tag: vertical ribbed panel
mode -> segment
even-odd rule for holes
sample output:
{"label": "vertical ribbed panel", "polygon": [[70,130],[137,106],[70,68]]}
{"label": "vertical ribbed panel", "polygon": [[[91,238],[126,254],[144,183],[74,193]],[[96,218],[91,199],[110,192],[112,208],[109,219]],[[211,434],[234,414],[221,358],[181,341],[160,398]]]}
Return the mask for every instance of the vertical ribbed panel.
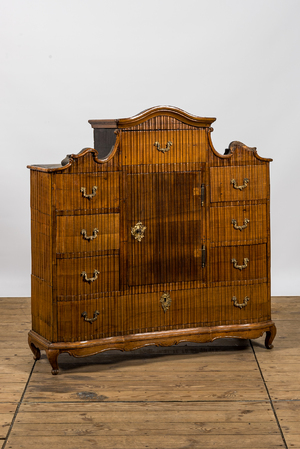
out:
{"label": "vertical ribbed panel", "polygon": [[[197,131],[183,130],[181,131],[160,131],[138,132],[123,132],[121,145],[122,151],[121,157],[123,165],[165,164],[171,163],[194,162],[205,162],[207,155],[207,147],[206,134],[204,130]],[[161,149],[167,149],[167,142],[173,142],[169,150],[165,152],[159,151],[153,143],[159,142]]]}
{"label": "vertical ribbed panel", "polygon": [[[160,173],[127,175],[126,188],[127,197],[126,208],[126,218],[128,238],[127,250],[128,256],[128,285],[167,284],[173,282],[184,282],[200,280],[203,273],[200,268],[200,258],[195,257],[196,251],[200,248],[201,236],[200,220],[201,214],[201,202],[199,194],[201,180],[200,173],[194,172],[182,173],[178,172],[172,173]],[[131,230],[140,221],[146,228],[144,236],[140,242],[131,235]]]}
{"label": "vertical ribbed panel", "polygon": [[[73,175],[63,174],[55,174],[54,177],[56,200],[56,209],[64,211],[76,210],[89,211],[99,209],[102,211],[109,211],[109,209],[115,209],[119,207],[119,172],[109,172],[104,174],[98,174],[94,173],[88,174],[77,174]],[[95,194],[91,199],[85,198],[80,188],[85,188],[86,195],[93,194],[93,187],[97,187]]]}
{"label": "vertical ribbed panel", "polygon": [[[268,166],[265,164],[261,165],[252,166],[214,167],[210,168],[211,192],[211,202],[230,201],[246,201],[260,199],[266,199],[269,197],[268,170]],[[243,186],[244,182],[244,179],[248,179],[249,181],[246,187],[241,190],[234,187],[230,180],[235,180],[238,186]]]}
{"label": "vertical ribbed panel", "polygon": [[[212,207],[210,211],[211,217],[210,221],[211,235],[211,243],[222,246],[232,244],[259,243],[267,240],[268,235],[267,216],[267,204],[257,204],[259,205],[227,206],[222,206]],[[244,226],[244,220],[246,219],[250,221],[245,224],[247,224],[246,228],[240,230],[235,228],[231,220],[236,220],[236,226]]]}
{"label": "vertical ribbed panel", "polygon": [[[208,289],[209,305],[209,312],[208,320],[209,324],[214,326],[230,324],[240,324],[260,322],[269,320],[271,315],[270,306],[270,299],[268,295],[268,287],[266,283],[262,283],[248,282],[247,285],[237,285],[226,287],[216,287]],[[245,301],[245,297],[250,298],[246,306],[242,308],[234,306],[233,297],[236,297],[238,304],[243,304]]]}

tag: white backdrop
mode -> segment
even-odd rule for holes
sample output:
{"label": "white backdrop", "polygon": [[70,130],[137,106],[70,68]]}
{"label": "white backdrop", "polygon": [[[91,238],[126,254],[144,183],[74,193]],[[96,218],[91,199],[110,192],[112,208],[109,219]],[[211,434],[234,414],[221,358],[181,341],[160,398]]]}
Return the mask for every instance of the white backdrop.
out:
{"label": "white backdrop", "polygon": [[162,105],[177,106],[195,115],[217,117],[212,136],[215,148],[222,153],[232,140],[239,140],[250,146],[256,146],[260,156],[274,158],[271,169],[272,291],[273,295],[300,295],[299,184],[299,155],[300,89],[300,2],[296,0],[159,0],[0,0],[0,74],[1,96],[0,106],[1,142],[0,296],[30,296],[30,234],[29,173],[26,164],[59,163],[67,153],[76,153],[84,147],[93,146],[93,134],[87,119],[129,117],[151,106]]}

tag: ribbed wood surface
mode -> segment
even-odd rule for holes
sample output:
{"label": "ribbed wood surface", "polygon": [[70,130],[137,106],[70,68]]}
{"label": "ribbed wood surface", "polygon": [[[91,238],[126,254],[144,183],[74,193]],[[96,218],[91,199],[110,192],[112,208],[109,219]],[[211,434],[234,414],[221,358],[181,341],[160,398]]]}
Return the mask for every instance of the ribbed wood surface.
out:
{"label": "ribbed wood surface", "polygon": [[[71,295],[90,294],[98,292],[119,290],[119,256],[102,256],[100,257],[93,257],[66,259],[57,259],[57,295]],[[86,281],[82,275],[85,271],[89,280],[95,277],[95,269],[99,272],[97,279],[91,282]]]}
{"label": "ribbed wood surface", "polygon": [[[258,199],[265,199],[269,197],[269,186],[268,169],[266,164],[256,166],[251,166],[215,167],[210,168],[211,196],[211,202],[230,201],[246,201]],[[235,180],[238,187],[243,186],[245,178],[249,180],[247,186],[242,190],[234,188],[234,186],[231,181]]]}
{"label": "ribbed wood surface", "polygon": [[[263,204],[251,205],[245,204],[241,206],[221,206],[211,207],[210,214],[211,244],[224,246],[233,244],[238,245],[248,243],[259,243],[263,241],[266,242],[268,236],[267,215],[267,205]],[[246,226],[244,229],[236,229],[234,225],[241,227]],[[234,219],[237,223],[231,223]]]}
{"label": "ribbed wood surface", "polygon": [[[84,252],[89,253],[104,251],[105,252],[120,248],[119,239],[119,214],[96,214],[94,215],[62,216],[57,216],[57,226],[56,230],[57,234],[56,240],[57,246],[56,253],[69,253],[71,254]],[[81,231],[85,230],[87,238],[85,238]],[[87,237],[97,236],[91,240],[88,240]],[[94,229],[98,231],[93,234]]]}
{"label": "ribbed wood surface", "polygon": [[[209,315],[208,320],[210,325],[222,325],[240,323],[238,324],[261,322],[269,320],[271,315],[270,301],[268,295],[268,285],[265,283],[255,284],[248,281],[247,285],[237,285],[226,287],[216,287],[208,289],[208,310]],[[245,301],[245,297],[250,298],[245,307],[241,308],[234,306],[233,297],[236,297],[238,304],[243,304]]]}
{"label": "ribbed wood surface", "polygon": [[[201,130],[163,131],[135,132],[122,132],[121,151],[122,165],[134,165],[171,163],[196,162],[205,162],[207,158],[207,135],[205,130]],[[161,149],[166,149],[168,141],[173,143],[170,149],[166,152],[159,151],[155,145],[155,142],[159,142]]]}
{"label": "ribbed wood surface", "polygon": [[[261,159],[254,150],[239,143],[230,146],[231,155],[219,156],[211,145],[209,118],[203,128],[190,126],[172,117],[158,116],[120,132],[114,155],[107,163],[97,161],[94,150],[86,150],[74,158],[66,168],[32,168],[31,182],[32,234],[32,292],[33,330],[51,341],[71,342],[141,333],[220,325],[253,323],[270,320],[270,262],[269,181],[268,160]],[[132,234],[132,228],[140,222],[145,228],[143,238],[139,242]],[[159,300],[164,293],[168,293],[172,301],[165,313]],[[93,323],[85,322],[82,312],[92,319],[96,310],[99,314]],[[237,297],[237,304],[242,304],[246,297],[250,299],[241,309],[233,304],[232,297]],[[173,143],[165,154],[155,146],[157,141],[164,150],[169,142]],[[88,236],[98,235],[89,241],[82,234],[83,229]],[[244,229],[235,229],[234,221]]]}
{"label": "ribbed wood surface", "polygon": [[[266,244],[260,244],[256,245],[224,246],[211,248],[211,257],[210,261],[211,267],[211,282],[217,282],[226,281],[230,282],[254,279],[264,279],[266,282],[267,276],[267,248]],[[236,259],[238,266],[243,266],[245,262],[244,258],[248,259],[247,267],[242,269],[235,268],[232,259]]]}
{"label": "ribbed wood surface", "polygon": [[[127,269],[129,286],[186,281],[202,279],[203,273],[201,266],[201,199],[200,194],[201,176],[198,172],[176,173],[164,173],[133,175],[126,175],[126,212],[127,252],[128,262]],[[130,230],[140,221],[146,227],[142,241],[136,240]]]}
{"label": "ribbed wood surface", "polygon": [[[208,311],[206,290],[170,291],[171,303],[168,311],[164,312],[160,299],[164,292],[160,292],[149,294],[131,295],[115,297],[106,297],[89,300],[58,302],[58,341],[76,341],[110,337],[116,335],[125,335],[137,333],[197,327],[207,322],[208,318]],[[95,310],[101,312],[95,321],[91,323],[86,322],[82,316],[82,312],[87,312],[88,318],[93,318]]]}
{"label": "ribbed wood surface", "polygon": [[[76,174],[72,175],[64,174],[54,174],[55,200],[56,209],[65,211],[66,210],[74,210],[78,209],[83,210],[89,210],[111,208],[117,208],[119,205],[119,173],[112,172],[104,174],[98,174],[94,173],[88,174]],[[92,198],[86,198],[81,191],[81,188],[85,188],[85,194],[89,195],[93,194],[93,187],[97,187],[95,194]]]}

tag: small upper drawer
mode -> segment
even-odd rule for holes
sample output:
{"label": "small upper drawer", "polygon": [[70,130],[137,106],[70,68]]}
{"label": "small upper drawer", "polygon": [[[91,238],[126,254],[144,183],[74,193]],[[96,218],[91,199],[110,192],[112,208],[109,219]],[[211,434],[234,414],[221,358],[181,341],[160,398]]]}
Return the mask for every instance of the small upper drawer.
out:
{"label": "small upper drawer", "polygon": [[72,253],[89,252],[117,250],[119,249],[119,214],[99,214],[68,216],[57,216],[57,236],[56,240],[57,244],[57,253]]}
{"label": "small upper drawer", "polygon": [[137,131],[123,132],[121,141],[122,161],[123,165],[148,164],[176,163],[191,162],[205,162],[206,158],[207,146],[206,141],[207,137],[205,131],[201,130],[181,130],[179,131],[172,130],[168,131],[147,131],[149,132]]}
{"label": "small upper drawer", "polygon": [[118,208],[119,206],[119,173],[113,172],[109,172],[104,174],[54,174],[55,196],[56,194],[55,202],[57,210],[80,210],[102,209],[102,210]]}
{"label": "small upper drawer", "polygon": [[214,167],[210,168],[211,196],[211,202],[232,201],[237,201],[263,199],[269,198],[269,179],[268,164],[263,165],[244,166],[224,167]]}
{"label": "small upper drawer", "polygon": [[264,241],[267,239],[269,230],[269,223],[266,204],[261,204],[257,205],[229,206],[217,205],[210,208],[210,214],[211,244],[218,245],[244,244],[247,242],[251,243],[255,242]]}

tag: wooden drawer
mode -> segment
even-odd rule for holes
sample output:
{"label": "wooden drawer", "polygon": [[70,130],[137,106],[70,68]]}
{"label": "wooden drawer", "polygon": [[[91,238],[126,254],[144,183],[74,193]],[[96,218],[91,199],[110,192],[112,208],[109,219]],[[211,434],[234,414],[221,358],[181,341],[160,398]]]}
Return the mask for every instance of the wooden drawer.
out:
{"label": "wooden drawer", "polygon": [[[164,311],[160,300],[164,292],[146,294],[98,298],[89,300],[85,299],[78,301],[58,301],[58,339],[62,341],[73,341],[109,337],[116,335],[125,335],[174,329],[199,327],[207,322],[207,294],[205,290],[170,291],[171,302],[168,309]],[[88,319],[96,318],[92,323],[86,322],[82,315],[86,311]],[[99,315],[93,315],[99,311]]]}
{"label": "wooden drawer", "polygon": [[[103,174],[54,174],[55,193],[56,197],[55,202],[57,210],[85,210],[100,209],[104,211],[110,209],[114,209],[119,207],[119,174],[114,172],[111,172]],[[94,195],[90,198],[88,198],[83,195]]]}
{"label": "wooden drawer", "polygon": [[[185,130],[175,131],[124,132],[122,134],[122,165],[149,164],[175,163],[190,162],[205,162],[206,158],[207,146],[205,139],[206,135],[193,130]],[[161,149],[166,151],[159,151],[155,143],[159,142]],[[168,150],[167,145],[168,141],[172,143]]]}
{"label": "wooden drawer", "polygon": [[[68,259],[57,259],[57,296],[68,296],[98,293],[98,292],[119,291],[119,256],[110,256],[91,257]],[[96,278],[94,281],[87,281],[85,278],[91,279]],[[81,274],[84,272],[86,273],[86,277]],[[99,273],[95,273],[96,269]]]}
{"label": "wooden drawer", "polygon": [[[232,281],[237,281],[255,279],[262,279],[267,278],[267,244],[259,244],[257,245],[248,245],[220,247],[211,248],[211,255],[209,263],[211,270],[211,282]],[[242,267],[245,266],[245,268],[235,268],[235,265]],[[236,260],[236,263],[231,261]]]}
{"label": "wooden drawer", "polygon": [[[123,327],[122,331],[124,334],[139,333],[174,329],[198,327],[204,324],[207,320],[207,294],[206,290],[198,290],[192,289],[190,290],[180,290],[169,292],[160,292],[145,294],[131,295],[122,298],[121,310]],[[164,293],[169,294],[171,301],[168,309],[164,310],[161,303],[169,300],[163,297]]]}
{"label": "wooden drawer", "polygon": [[[263,165],[243,166],[221,167],[214,167],[210,168],[211,196],[211,202],[234,201],[240,201],[261,199],[265,199],[269,198],[269,184],[268,165]],[[233,184],[233,179],[237,183]],[[234,187],[240,187],[240,189]]]}
{"label": "wooden drawer", "polygon": [[[103,297],[91,300],[87,299],[71,301],[60,301],[57,303],[58,317],[58,341],[85,341],[94,339],[110,337],[117,334],[117,315],[115,312],[117,309],[117,297]],[[94,320],[90,322],[84,318]],[[86,313],[85,317],[82,315]]]}
{"label": "wooden drawer", "polygon": [[269,289],[267,283],[263,283],[259,284],[240,285],[227,287],[216,287],[208,289],[208,308],[209,312],[208,320],[211,325],[241,324],[265,321],[269,320],[271,315]]}
{"label": "wooden drawer", "polygon": [[240,206],[222,206],[212,207],[210,213],[211,243],[221,245],[223,246],[231,244],[243,244],[267,239],[269,230],[268,230],[267,207],[266,203],[261,205],[249,206],[250,205]]}
{"label": "wooden drawer", "polygon": [[57,216],[57,224],[56,253],[68,253],[89,252],[102,251],[119,250],[119,214],[99,214],[95,215]]}

